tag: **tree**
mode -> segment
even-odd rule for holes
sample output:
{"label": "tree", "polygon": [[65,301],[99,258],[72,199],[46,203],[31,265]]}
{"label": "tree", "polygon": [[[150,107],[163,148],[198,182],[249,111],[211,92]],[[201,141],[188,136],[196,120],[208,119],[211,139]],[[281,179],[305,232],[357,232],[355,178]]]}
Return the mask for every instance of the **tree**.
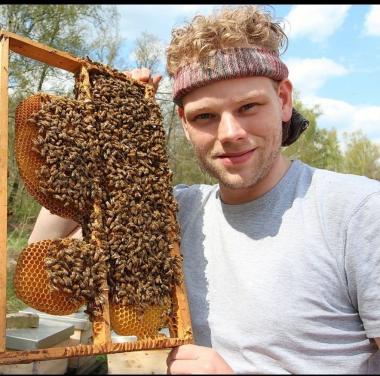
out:
{"label": "tree", "polygon": [[295,98],[294,103],[295,108],[307,119],[309,120],[309,126],[295,143],[289,146],[284,149],[284,154],[292,159],[296,158],[315,167],[339,171],[341,170],[343,159],[338,140],[336,130],[328,130],[318,128],[317,121],[321,113],[319,107],[315,106],[312,108],[307,108],[299,99]]}
{"label": "tree", "polygon": [[375,179],[380,180],[380,146],[370,141],[367,136],[365,136],[361,130],[358,131],[344,134],[346,148],[344,156],[343,172],[366,176]]}
{"label": "tree", "polygon": [[182,128],[178,115],[176,114],[174,118],[171,133],[170,141],[167,145],[169,157],[169,165],[173,173],[173,185],[181,183],[190,185],[199,183],[210,184],[216,184],[216,179],[212,177],[206,172],[201,169],[197,161],[195,154],[191,145],[187,139]]}
{"label": "tree", "polygon": [[[40,5],[18,4],[0,5],[0,27],[6,30],[80,57],[88,56],[94,60],[101,58],[103,63],[114,63],[117,57],[120,44],[117,27],[117,12],[114,6],[64,4],[48,4]],[[8,202],[10,221],[16,216],[24,212],[24,201],[28,201],[28,196],[20,179],[14,158],[13,144],[14,138],[14,112],[18,103],[25,98],[39,91],[49,92],[62,95],[73,96],[74,80],[72,74],[11,52],[9,66],[9,86],[10,90],[9,107],[9,159]],[[26,203],[27,208],[32,206]]]}
{"label": "tree", "polygon": [[[57,4],[36,5],[14,4],[0,5],[0,26],[6,30],[72,54],[76,56],[87,56],[106,59],[109,61],[101,60],[105,63],[114,63],[121,40],[117,37],[118,23],[117,11],[115,7],[95,5]],[[28,92],[42,91],[43,85],[47,78],[56,79],[58,71],[61,75],[63,71],[13,53],[10,60],[10,86]]]}
{"label": "tree", "polygon": [[136,39],[135,48],[133,52],[135,60],[136,66],[137,68],[145,67],[149,69],[153,72],[158,72],[164,55],[164,49],[162,41],[154,35],[147,32],[143,32],[140,37]]}
{"label": "tree", "polygon": [[[93,27],[88,27],[85,39],[88,43],[86,48],[92,59],[109,65],[113,67],[125,65],[124,59],[120,55],[121,48],[123,40],[120,36],[119,31],[119,24],[120,16],[115,6],[108,6],[106,7],[102,6],[102,16],[97,15],[97,33],[93,36]],[[112,27],[109,26],[112,21]]]}

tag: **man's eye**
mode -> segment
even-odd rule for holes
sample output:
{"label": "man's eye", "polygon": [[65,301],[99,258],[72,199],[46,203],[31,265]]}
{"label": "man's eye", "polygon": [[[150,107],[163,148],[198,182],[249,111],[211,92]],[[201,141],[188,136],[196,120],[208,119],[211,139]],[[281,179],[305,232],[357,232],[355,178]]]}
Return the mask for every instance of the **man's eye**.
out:
{"label": "man's eye", "polygon": [[203,114],[199,114],[194,117],[195,122],[197,120],[206,120],[211,119],[212,115],[209,113],[201,113]]}
{"label": "man's eye", "polygon": [[249,103],[247,104],[246,104],[240,107],[240,111],[243,112],[247,111],[255,107],[256,105],[256,103]]}

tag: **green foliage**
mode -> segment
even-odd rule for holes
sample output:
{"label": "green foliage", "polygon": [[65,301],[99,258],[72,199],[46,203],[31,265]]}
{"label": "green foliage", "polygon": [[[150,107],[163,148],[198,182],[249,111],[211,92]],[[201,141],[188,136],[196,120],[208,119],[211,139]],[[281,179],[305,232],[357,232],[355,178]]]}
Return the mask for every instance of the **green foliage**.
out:
{"label": "green foliage", "polygon": [[94,375],[95,374],[100,374],[104,375],[108,373],[108,366],[107,355],[105,354],[99,354],[101,355],[96,355],[96,363],[98,364],[96,368],[92,371]]}
{"label": "green foliage", "polygon": [[181,183],[190,185],[202,183],[205,184],[215,184],[216,180],[210,176],[200,168],[192,148],[184,135],[178,137],[171,149],[169,155],[169,165],[173,172],[173,185]]}
{"label": "green foliage", "polygon": [[13,278],[15,266],[15,263],[12,263],[12,264],[8,266],[7,279],[7,302],[6,313],[12,313],[17,312],[26,308],[27,308],[27,305],[20,300],[15,294],[13,287]]}
{"label": "green foliage", "polygon": [[321,113],[318,107],[306,108],[299,99],[295,99],[295,107],[308,119],[310,123],[308,128],[294,144],[284,149],[284,154],[292,159],[296,158],[315,167],[339,172],[348,173],[366,176],[375,179],[380,179],[380,146],[370,140],[364,135],[362,131],[358,131],[344,134],[344,141],[341,148],[335,129],[329,130],[318,128],[317,121]]}
{"label": "green foliage", "polygon": [[16,312],[25,308],[27,306],[20,300],[16,297],[13,287],[13,277],[17,259],[17,257],[22,249],[27,245],[27,240],[29,236],[31,228],[31,225],[28,226],[25,222],[19,225],[18,228],[13,228],[8,231],[7,246],[8,257],[7,278],[7,313]]}
{"label": "green foliage", "polygon": [[21,223],[17,226],[13,226],[10,230],[7,239],[8,256],[14,257],[18,256],[20,250],[27,246],[27,241],[30,234],[31,228],[33,222],[27,223],[26,221]]}
{"label": "green foliage", "polygon": [[[179,117],[176,115],[176,111],[168,111],[167,109],[163,111],[164,117],[164,124],[167,135],[167,145],[169,160],[169,165],[173,173],[173,184],[175,185],[180,183],[189,185],[194,184],[215,184],[217,180],[210,176],[200,168],[193,150],[184,133],[182,127]],[[174,109],[173,105],[170,106]]]}
{"label": "green foliage", "polygon": [[[0,6],[0,22],[2,27],[6,30],[39,42],[51,47],[80,56],[84,53],[85,49],[86,43],[81,36],[83,32],[83,27],[80,23],[81,20],[96,16],[98,10],[98,6],[93,7],[88,5],[81,6],[75,5],[54,4],[38,5],[12,4],[8,4]],[[52,67],[24,57],[18,54],[11,54],[10,61],[9,80],[11,88],[15,88],[27,96],[36,91],[40,91],[45,80],[49,77],[54,79],[57,75],[57,71]]]}
{"label": "green foliage", "polygon": [[344,135],[346,145],[346,149],[344,157],[343,172],[366,176],[375,179],[380,180],[380,147],[372,142],[365,136],[361,130],[360,131],[352,132],[351,134],[346,132]]}
{"label": "green foliage", "polygon": [[340,149],[336,131],[317,128],[317,120],[321,113],[318,107],[310,108],[306,108],[299,99],[295,99],[294,106],[305,118],[309,120],[309,126],[295,143],[289,146],[284,149],[284,155],[285,155],[293,159],[299,159],[315,167],[320,168],[329,169],[335,171],[340,171],[343,157]]}

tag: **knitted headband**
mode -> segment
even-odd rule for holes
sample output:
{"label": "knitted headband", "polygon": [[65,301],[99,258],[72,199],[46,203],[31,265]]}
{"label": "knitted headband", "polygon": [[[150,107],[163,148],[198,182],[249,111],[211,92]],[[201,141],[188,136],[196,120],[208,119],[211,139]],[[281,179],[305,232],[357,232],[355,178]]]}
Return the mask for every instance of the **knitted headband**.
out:
{"label": "knitted headband", "polygon": [[199,63],[194,63],[181,67],[175,75],[174,78],[173,101],[180,105],[182,97],[192,90],[206,85],[213,81],[250,76],[265,76],[278,81],[288,77],[288,70],[285,64],[279,58],[276,52],[267,50],[260,48],[229,48],[217,50],[215,54]]}
{"label": "knitted headband", "polygon": [[[280,59],[278,53],[261,48],[249,47],[251,48],[230,48],[217,50],[215,54],[199,63],[194,63],[186,65],[180,68],[174,77],[173,100],[177,105],[182,105],[182,98],[188,93],[195,89],[206,85],[214,81],[251,76],[264,76],[279,81],[288,77],[288,70],[286,66]],[[283,123],[283,140],[282,145],[287,146],[294,142],[307,127],[309,122],[293,108],[293,112],[290,121]]]}

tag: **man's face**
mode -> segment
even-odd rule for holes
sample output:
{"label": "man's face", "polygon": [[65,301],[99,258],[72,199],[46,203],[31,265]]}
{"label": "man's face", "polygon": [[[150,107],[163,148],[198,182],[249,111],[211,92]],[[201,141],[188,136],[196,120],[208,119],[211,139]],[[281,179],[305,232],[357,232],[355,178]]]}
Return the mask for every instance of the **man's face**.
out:
{"label": "man's face", "polygon": [[219,81],[194,90],[185,96],[183,100],[183,112],[182,121],[185,132],[194,149],[201,166],[211,175],[217,178],[222,186],[231,189],[239,189],[252,187],[265,178],[279,159],[282,137],[282,121],[290,120],[291,112],[291,95],[292,87],[289,81],[285,80],[277,85],[267,77],[249,77]]}

